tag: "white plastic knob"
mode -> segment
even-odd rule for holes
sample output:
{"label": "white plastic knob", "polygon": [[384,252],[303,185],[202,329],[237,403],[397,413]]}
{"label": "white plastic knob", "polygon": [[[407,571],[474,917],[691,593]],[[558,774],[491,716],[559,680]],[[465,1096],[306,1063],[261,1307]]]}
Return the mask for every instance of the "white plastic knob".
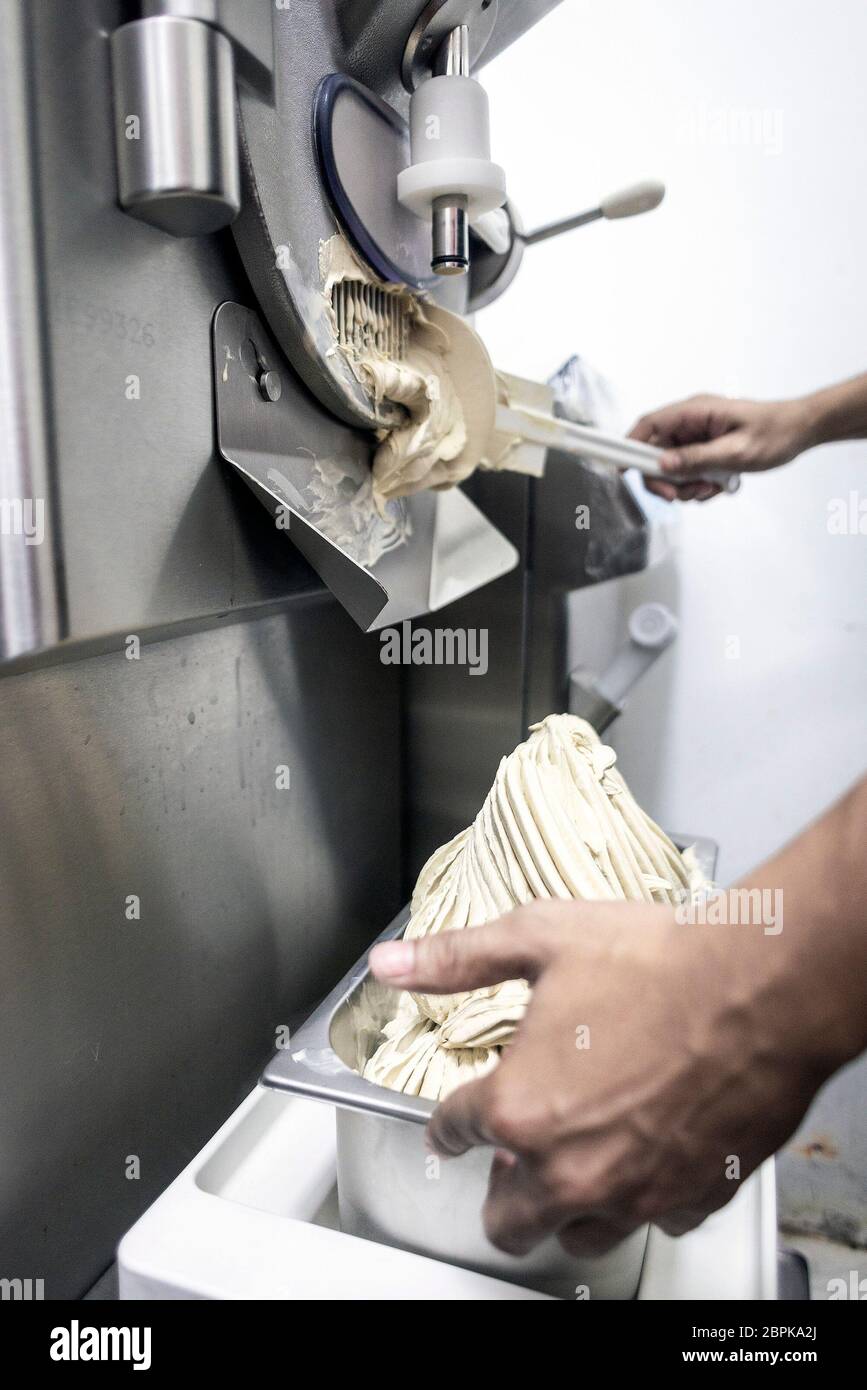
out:
{"label": "white plastic knob", "polygon": [[678,628],[676,616],[663,604],[658,602],[648,602],[635,608],[628,619],[628,630],[631,639],[641,646],[658,649],[668,646],[675,638]]}
{"label": "white plastic knob", "polygon": [[505,174],[501,167],[491,162],[487,94],[477,81],[469,77],[449,75],[435,77],[421,83],[410,99],[411,164],[398,175],[398,200],[418,217],[428,218],[435,199],[457,195],[465,197],[470,223],[501,205],[506,197]]}
{"label": "white plastic knob", "polygon": [[609,220],[623,218],[645,213],[659,206],[665,195],[665,185],[657,180],[647,180],[616,192],[602,200],[600,207],[603,216]]}

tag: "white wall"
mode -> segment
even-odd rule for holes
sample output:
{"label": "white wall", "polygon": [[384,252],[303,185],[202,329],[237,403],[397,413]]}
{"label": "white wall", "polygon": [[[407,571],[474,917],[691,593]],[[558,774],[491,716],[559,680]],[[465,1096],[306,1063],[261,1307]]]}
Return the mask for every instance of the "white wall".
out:
{"label": "white wall", "polygon": [[[484,72],[492,109],[494,154],[507,168],[510,191],[528,227],[590,205],[608,190],[650,174],[664,178],[670,191],[661,209],[646,218],[589,227],[528,251],[518,279],[504,298],[480,315],[478,326],[499,366],[543,378],[576,349],[615,380],[626,406],[626,424],[640,411],[700,390],[769,397],[796,394],[867,368],[867,4],[855,0],[569,0]],[[854,490],[867,500],[867,443],[818,450],[782,472],[746,480],[739,497],[680,509],[675,573],[651,571],[625,586],[629,602],[658,594],[672,600],[682,622],[679,643],[617,726],[621,766],[638,796],[664,825],[715,836],[722,844],[721,877],[730,880],[773,851],[841,793],[867,765],[867,536],[828,534],[827,503]],[[587,594],[586,622],[625,605]],[[844,1091],[837,1110],[845,1114],[856,1101]],[[739,639],[740,657],[726,656],[731,637]]]}
{"label": "white wall", "polygon": [[[627,423],[640,411],[700,390],[759,396],[792,395],[867,368],[867,4],[851,0],[568,0],[484,72],[491,101],[494,153],[506,166],[511,193],[529,226],[595,203],[608,190],[648,174],[664,177],[670,191],[661,209],[642,219],[591,226],[529,250],[513,287],[478,319],[497,364],[525,375],[546,375],[576,349],[613,378],[625,402]],[[748,478],[738,498],[681,508],[678,570],[681,635],[665,690],[666,708],[651,712],[641,699],[617,732],[627,774],[665,823],[707,830],[723,842],[722,872],[732,878],[774,849],[842,791],[867,764],[867,537],[828,534],[827,502],[856,488],[867,500],[867,445],[860,443],[817,450],[783,472]],[[650,723],[666,732],[666,758],[653,760],[653,786],[642,775],[643,735]],[[744,143],[732,123],[747,112],[766,143]],[[740,638],[740,659],[727,657],[727,638]]]}

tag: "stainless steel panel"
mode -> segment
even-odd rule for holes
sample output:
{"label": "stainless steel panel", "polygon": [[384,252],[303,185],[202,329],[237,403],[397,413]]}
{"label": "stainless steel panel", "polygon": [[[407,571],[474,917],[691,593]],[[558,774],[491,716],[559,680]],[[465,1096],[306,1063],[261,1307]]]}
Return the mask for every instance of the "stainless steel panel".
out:
{"label": "stainless steel panel", "polygon": [[140,9],[143,17],[175,15],[184,18],[195,19],[218,28],[232,40],[238,72],[243,80],[266,91],[270,90],[274,63],[272,25],[275,8],[279,6],[280,0],[141,0]]}
{"label": "stainless steel panel", "polygon": [[[478,474],[464,487],[479,507],[521,552],[520,569],[415,626],[483,628],[489,633],[489,668],[484,676],[471,677],[465,669],[445,666],[406,670],[407,840],[407,894],[427,855],[473,820],[491,784],[500,759],[523,739],[532,723],[568,708],[567,596],[572,591],[642,567],[647,559],[647,530],[642,513],[621,481],[600,476],[549,450],[544,480],[504,474]],[[576,530],[576,507],[590,506],[591,530]]]}
{"label": "stainless steel panel", "polygon": [[[109,36],[131,10],[115,0],[78,0],[73,4],[34,0],[23,9],[29,27],[25,47],[34,57],[30,86],[17,80],[20,58],[13,45],[0,51],[0,90],[5,101],[17,95],[17,132],[32,119],[39,174],[33,200],[44,297],[43,346],[48,372],[32,371],[30,355],[12,357],[18,399],[38,385],[50,391],[56,521],[64,554],[53,570],[57,585],[65,580],[71,637],[88,639],[210,617],[279,599],[320,585],[284,534],[277,534],[243,485],[232,477],[215,449],[210,324],[217,305],[227,298],[254,304],[229,232],[181,241],[129,217],[117,205]],[[299,407],[313,427],[321,418],[320,409],[302,389]],[[4,21],[18,4],[0,6]],[[15,193],[26,203],[25,183]]]}
{"label": "stainless steel panel", "polygon": [[[139,8],[119,0],[3,0],[0,60],[4,338],[0,368],[5,480],[47,495],[49,539],[3,575],[3,603],[16,594],[8,655],[44,649],[7,667],[0,683],[0,756],[3,768],[0,918],[0,1277],[45,1278],[49,1298],[80,1294],[110,1260],[115,1239],[219,1124],[273,1047],[275,1027],[308,1006],[399,904],[401,809],[409,829],[408,879],[434,846],[476,813],[501,755],[523,735],[524,576],[519,570],[443,613],[442,623],[490,628],[490,668],[484,680],[447,666],[402,672],[380,665],[377,639],[363,636],[323,591],[305,562],[215,451],[210,332],[214,309],[227,298],[255,306],[230,234],[180,241],[130,218],[117,207],[109,39]],[[294,207],[314,172],[306,79],[293,77],[303,48],[283,39],[278,100],[295,133],[287,198]],[[528,527],[526,479],[475,481],[471,495],[522,549]],[[292,10],[323,42],[326,64],[341,65],[340,13],[311,1]],[[398,87],[398,46],[384,47],[376,24],[397,25],[396,6],[370,5],[366,53],[392,65],[386,86]],[[320,405],[300,386],[296,406],[305,430],[321,425]],[[500,15],[535,14],[548,6],[501,0]],[[140,660],[126,660],[123,638],[142,636]],[[291,789],[277,793],[276,764],[290,767]],[[260,98],[268,99],[261,61],[251,68]],[[132,896],[142,902],[139,921],[125,915]],[[299,214],[299,239],[319,223]],[[401,678],[410,692],[401,727]],[[220,0],[217,16],[241,10]]]}
{"label": "stainless steel panel", "polygon": [[[628,488],[616,476],[610,477],[576,464],[575,460],[549,449],[544,479],[532,481],[532,519],[529,558],[526,720],[528,724],[568,708],[570,663],[575,664],[567,649],[567,605],[568,593],[643,569],[647,562],[648,533],[645,518]],[[589,527],[581,530],[576,524],[579,506],[588,508]]]}
{"label": "stainless steel panel", "polygon": [[[311,1006],[400,905],[399,675],[379,663],[376,639],[365,637],[329,597],[295,601],[284,614],[142,647],[140,660],[127,660],[122,646],[109,654],[0,679],[0,762],[3,778],[0,848],[0,1276],[44,1278],[48,1298],[81,1295],[110,1261],[117,1238],[198,1149],[249,1087],[275,1044],[275,1029]],[[289,790],[275,787],[276,767],[289,767]],[[127,920],[129,896],[140,899],[140,920]],[[140,1177],[128,1177],[131,1155],[140,1159]]]}
{"label": "stainless steel panel", "polygon": [[0,7],[0,506],[3,510],[0,531],[0,660],[55,642],[62,634],[63,622],[56,507],[51,484],[47,369],[40,327],[43,306],[39,283],[39,253],[34,192],[34,142],[32,126],[27,116],[26,93],[31,76],[23,0],[9,0]]}
{"label": "stainless steel panel", "polygon": [[[10,394],[29,399],[27,440],[13,454],[17,473],[34,460],[49,474],[50,518],[57,531],[51,546],[31,547],[18,557],[40,573],[25,574],[26,600],[20,608],[29,634],[15,639],[14,650],[28,650],[57,640],[57,592],[68,608],[68,635],[91,639],[207,617],[275,600],[311,586],[310,570],[283,535],[276,533],[219,459],[215,447],[209,340],[216,305],[228,299],[255,306],[230,233],[181,241],[127,216],[117,204],[109,35],[134,15],[122,0],[81,0],[61,6],[54,0],[8,0],[2,7],[4,24],[18,27],[0,51],[0,84],[9,134],[2,158],[15,160],[11,184],[20,216],[3,229],[14,254],[20,303],[30,317],[27,331],[3,358]],[[309,126],[312,92],[321,71],[346,66],[343,26],[351,43],[375,62],[377,91],[406,105],[399,78],[399,55],[419,8],[414,0],[398,5],[367,5],[361,26],[349,10],[313,2],[277,12],[263,1],[278,38],[276,115],[262,89],[242,91],[241,103],[259,131],[254,152],[275,185],[267,195],[279,209],[280,237],[312,275],[320,238],[335,227],[319,187]],[[513,37],[546,6],[501,3],[497,17]],[[32,201],[27,198],[28,133],[32,131],[37,174]],[[322,419],[319,405],[302,388],[304,418],[313,427]],[[39,430],[46,428],[40,393],[48,391],[52,464]],[[30,291],[35,264],[40,264],[44,314]],[[262,268],[260,289],[267,295],[273,260]],[[22,263],[32,278],[19,279]]]}
{"label": "stainless steel panel", "polygon": [[519,568],[456,603],[415,623],[415,628],[482,629],[488,634],[488,668],[485,674],[471,675],[466,668],[444,665],[405,668],[405,771],[406,875],[403,888],[408,896],[417,874],[428,855],[474,819],[492,783],[499,762],[525,735],[524,705],[525,665],[525,605],[529,480],[517,474],[478,474],[465,485],[466,493],[517,549],[522,559]]}
{"label": "stainless steel panel", "polygon": [[[229,224],[240,209],[240,177],[237,136],[234,53],[230,40],[209,24],[174,16],[156,16],[120,26],[112,35],[111,48],[119,195],[122,206],[131,214],[176,236],[191,236],[210,233]],[[127,129],[130,121],[137,122],[137,129]]]}

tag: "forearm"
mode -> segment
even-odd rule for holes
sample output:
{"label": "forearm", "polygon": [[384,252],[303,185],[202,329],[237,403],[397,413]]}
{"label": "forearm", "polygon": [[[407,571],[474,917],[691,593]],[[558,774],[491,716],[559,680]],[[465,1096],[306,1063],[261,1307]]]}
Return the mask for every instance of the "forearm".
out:
{"label": "forearm", "polygon": [[809,442],[806,447],[850,439],[867,438],[867,372],[849,380],[818,391],[804,398]]}
{"label": "forearm", "polygon": [[757,939],[754,950],[764,953],[755,966],[767,976],[767,1006],[809,1065],[828,1075],[867,1047],[867,781],[866,777],[816,823],[739,885],[776,894],[783,913],[783,928],[779,935]]}
{"label": "forearm", "polygon": [[[523,1254],[553,1230],[570,1252],[600,1253],[649,1218],[674,1235],[686,1231],[733,1196],[732,1157],[738,1156],[737,1180],[745,1177],[794,1133],[817,1089],[867,1041],[867,778],[816,824],[732,891],[770,890],[773,915],[767,930],[761,920],[711,915],[714,898],[675,908],[640,902],[543,901],[527,904],[500,922],[376,947],[371,962],[377,976],[402,989],[449,994],[522,977],[533,984],[533,994],[520,1027],[495,1070],[456,1089],[435,1111],[427,1132],[434,1151],[452,1157],[482,1143],[509,1152],[509,1161],[496,1161],[484,1214],[486,1234],[501,1249]],[[576,1022],[594,1038],[576,1063]]]}

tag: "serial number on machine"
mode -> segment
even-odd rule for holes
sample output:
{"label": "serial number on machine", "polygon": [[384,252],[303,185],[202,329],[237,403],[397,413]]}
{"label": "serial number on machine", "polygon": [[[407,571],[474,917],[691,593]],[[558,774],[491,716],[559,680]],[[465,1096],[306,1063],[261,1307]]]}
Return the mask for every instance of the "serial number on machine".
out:
{"label": "serial number on machine", "polygon": [[692,1326],[693,1339],[712,1339],[722,1341],[733,1339],[747,1340],[757,1337],[764,1339],[797,1339],[816,1340],[817,1326],[796,1326],[792,1325],[776,1326],[769,1325],[764,1327],[746,1326],[722,1328]]}
{"label": "serial number on machine", "polygon": [[62,296],[65,315],[70,325],[74,328],[149,348],[156,344],[156,329],[154,324],[137,316],[124,313],[107,305],[84,299],[74,294],[66,294]]}

